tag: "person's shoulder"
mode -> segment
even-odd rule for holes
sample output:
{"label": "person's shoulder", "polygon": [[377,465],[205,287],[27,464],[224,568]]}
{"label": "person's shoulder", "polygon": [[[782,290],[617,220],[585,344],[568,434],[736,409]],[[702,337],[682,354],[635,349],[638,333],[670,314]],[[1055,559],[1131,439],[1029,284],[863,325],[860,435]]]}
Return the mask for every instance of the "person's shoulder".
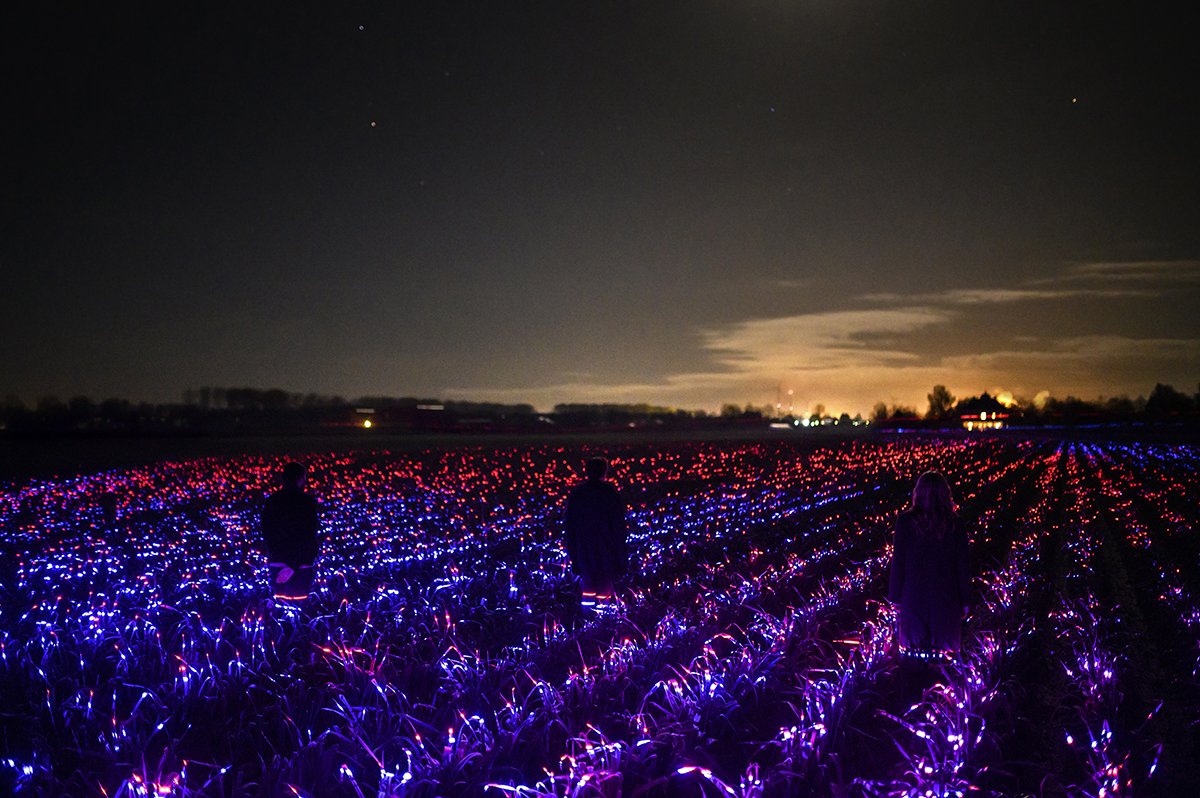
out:
{"label": "person's shoulder", "polygon": [[265,506],[280,505],[294,507],[298,505],[311,506],[319,506],[319,501],[315,495],[301,490],[282,488],[269,495],[265,501]]}
{"label": "person's shoulder", "polygon": [[595,500],[606,504],[610,504],[623,501],[619,490],[616,485],[608,481],[595,482],[590,484],[590,491]]}
{"label": "person's shoulder", "polygon": [[313,515],[320,511],[320,500],[311,493],[303,492],[296,499],[296,505],[301,506],[305,509],[305,512],[313,512]]}
{"label": "person's shoulder", "polygon": [[916,513],[910,509],[901,512],[897,514],[894,525],[895,534],[905,537],[907,539],[920,539],[921,536],[918,531],[918,526],[916,518]]}

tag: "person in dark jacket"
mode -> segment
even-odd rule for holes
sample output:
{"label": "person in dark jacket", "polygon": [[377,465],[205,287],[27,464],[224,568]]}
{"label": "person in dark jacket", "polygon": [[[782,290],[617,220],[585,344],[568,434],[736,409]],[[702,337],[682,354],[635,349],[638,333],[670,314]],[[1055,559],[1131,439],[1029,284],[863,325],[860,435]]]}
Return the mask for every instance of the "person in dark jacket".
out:
{"label": "person in dark jacket", "polygon": [[900,651],[905,657],[929,660],[943,659],[960,648],[961,621],[970,611],[970,568],[967,531],[957,512],[948,482],[940,473],[929,471],[920,475],[913,490],[911,507],[899,515],[896,521],[888,600],[899,608]]}
{"label": "person in dark jacket", "polygon": [[282,472],[282,487],[266,499],[261,516],[261,532],[266,545],[273,589],[276,599],[299,600],[307,597],[312,578],[312,568],[318,553],[318,503],[315,497],[303,491],[306,475],[305,467],[300,463],[288,462]]}
{"label": "person in dark jacket", "polygon": [[571,491],[568,497],[565,526],[566,545],[573,571],[583,579],[582,602],[584,606],[592,606],[611,597],[613,592],[613,581],[627,572],[627,554],[625,505],[614,485],[605,480],[608,464],[605,459],[595,458],[585,463],[586,480]]}

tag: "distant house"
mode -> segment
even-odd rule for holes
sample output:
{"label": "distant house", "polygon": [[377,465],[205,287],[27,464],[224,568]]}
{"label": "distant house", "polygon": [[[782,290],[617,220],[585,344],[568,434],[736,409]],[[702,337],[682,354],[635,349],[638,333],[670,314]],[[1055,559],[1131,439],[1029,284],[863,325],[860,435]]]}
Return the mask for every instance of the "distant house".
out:
{"label": "distant house", "polygon": [[998,429],[1004,427],[1006,421],[1009,417],[1008,409],[996,399],[985,392],[980,396],[958,402],[955,410],[965,430]]}

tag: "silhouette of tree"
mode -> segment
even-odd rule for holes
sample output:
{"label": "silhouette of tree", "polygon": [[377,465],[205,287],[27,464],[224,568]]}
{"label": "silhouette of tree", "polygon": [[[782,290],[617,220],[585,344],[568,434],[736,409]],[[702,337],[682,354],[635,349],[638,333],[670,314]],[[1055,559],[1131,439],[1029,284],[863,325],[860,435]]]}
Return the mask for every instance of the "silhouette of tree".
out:
{"label": "silhouette of tree", "polygon": [[100,406],[100,412],[102,416],[112,419],[124,414],[132,413],[133,407],[129,400],[116,398],[104,399]]}
{"label": "silhouette of tree", "polygon": [[954,405],[956,399],[944,385],[935,385],[932,390],[927,396],[929,403],[929,408],[925,418],[932,420],[939,420],[948,416]]}
{"label": "silhouette of tree", "polygon": [[287,392],[278,388],[274,388],[263,392],[261,400],[263,409],[269,411],[278,411],[287,409],[290,404],[290,398]]}
{"label": "silhouette of tree", "polygon": [[71,415],[77,418],[84,418],[94,415],[95,410],[95,406],[90,399],[86,396],[79,395],[71,398],[68,403],[68,408]]}
{"label": "silhouette of tree", "polygon": [[1116,421],[1127,422],[1132,421],[1136,413],[1135,407],[1133,401],[1126,396],[1109,398],[1103,405],[1104,413],[1108,416],[1110,421]]}
{"label": "silhouette of tree", "polygon": [[1189,414],[1194,408],[1192,399],[1185,394],[1175,390],[1172,386],[1159,383],[1155,387],[1145,406],[1146,417],[1155,420],[1164,421]]}
{"label": "silhouette of tree", "polygon": [[229,410],[240,411],[248,409],[252,400],[250,394],[253,393],[253,389],[247,388],[229,388],[225,390],[225,400]]}
{"label": "silhouette of tree", "polygon": [[878,402],[873,407],[870,418],[872,422],[878,422],[887,420],[888,416],[888,410],[887,405],[883,402]]}
{"label": "silhouette of tree", "polygon": [[1047,399],[1043,409],[1044,415],[1053,422],[1070,426],[1074,426],[1082,422],[1088,417],[1094,417],[1098,414],[1096,408],[1084,400],[1073,396],[1068,396],[1062,400],[1051,397]]}

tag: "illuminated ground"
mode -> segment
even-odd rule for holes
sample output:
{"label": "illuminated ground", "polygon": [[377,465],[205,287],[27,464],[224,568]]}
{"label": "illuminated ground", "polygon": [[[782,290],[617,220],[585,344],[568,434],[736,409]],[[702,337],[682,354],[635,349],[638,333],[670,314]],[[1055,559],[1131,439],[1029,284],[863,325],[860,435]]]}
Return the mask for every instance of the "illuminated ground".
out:
{"label": "illuminated ground", "polygon": [[[296,610],[270,604],[255,532],[257,512],[283,461],[248,457],[170,463],[0,491],[2,542],[0,792],[15,785],[28,794],[204,796],[573,795],[806,795],[964,794],[973,788],[1008,795],[1186,794],[1196,785],[1197,690],[1200,454],[1192,447],[931,439],[900,442],[630,444],[607,448],[615,479],[630,502],[637,567],[613,608],[584,616],[558,540],[564,498],[580,460],[600,450],[581,446],[330,455],[309,460],[326,531],[317,592]],[[901,703],[885,593],[891,522],[918,473],[929,467],[948,474],[972,531],[977,599],[967,654],[917,706]]]}

